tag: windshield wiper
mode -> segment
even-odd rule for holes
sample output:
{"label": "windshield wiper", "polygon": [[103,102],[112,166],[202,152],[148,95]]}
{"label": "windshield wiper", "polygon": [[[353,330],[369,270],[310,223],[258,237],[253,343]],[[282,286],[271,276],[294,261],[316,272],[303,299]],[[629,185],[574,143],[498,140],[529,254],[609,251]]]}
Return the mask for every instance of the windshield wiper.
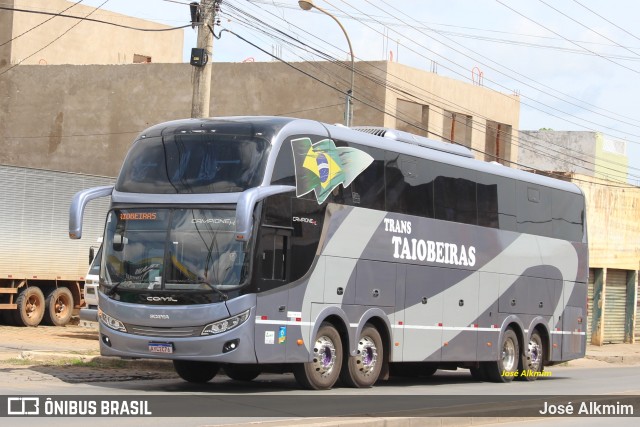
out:
{"label": "windshield wiper", "polygon": [[175,283],[194,284],[198,284],[205,285],[220,295],[224,301],[228,301],[228,295],[224,292],[218,289],[213,285],[207,282],[203,281],[180,280],[179,280],[172,280],[167,282],[168,284]]}
{"label": "windshield wiper", "polygon": [[114,295],[117,289],[121,284],[128,283],[133,283],[132,281],[128,280],[122,280],[124,281],[120,281],[114,284],[109,288],[105,294],[110,297]]}

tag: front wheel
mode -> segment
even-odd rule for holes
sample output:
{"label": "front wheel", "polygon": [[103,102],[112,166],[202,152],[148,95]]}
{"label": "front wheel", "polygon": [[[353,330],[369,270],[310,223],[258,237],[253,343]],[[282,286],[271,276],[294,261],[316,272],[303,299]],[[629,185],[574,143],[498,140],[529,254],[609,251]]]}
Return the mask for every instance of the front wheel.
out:
{"label": "front wheel", "polygon": [[196,361],[173,360],[174,369],[183,380],[193,383],[197,383],[201,384],[206,383],[215,377],[219,370],[219,366],[217,363]]}
{"label": "front wheel", "polygon": [[330,389],[335,383],[339,377],[343,359],[342,352],[342,344],[340,336],[336,329],[332,325],[327,323],[323,323],[318,330],[312,350],[312,361],[294,366],[294,375],[299,384],[303,387],[309,389],[321,390]]}
{"label": "front wheel", "polygon": [[520,355],[520,351],[516,333],[510,327],[503,335],[500,346],[501,350],[500,359],[494,362],[483,362],[484,372],[488,380],[495,382],[511,382],[518,373],[518,368]]}
{"label": "front wheel", "polygon": [[45,308],[43,320],[43,323],[56,326],[63,326],[67,324],[71,318],[73,307],[73,297],[71,291],[65,287],[61,287],[52,290],[46,297]]}
{"label": "front wheel", "polygon": [[358,342],[357,353],[355,356],[349,356],[341,373],[341,378],[348,387],[367,388],[373,386],[378,379],[382,368],[384,352],[382,340],[378,331],[372,325],[368,324],[363,328]]}

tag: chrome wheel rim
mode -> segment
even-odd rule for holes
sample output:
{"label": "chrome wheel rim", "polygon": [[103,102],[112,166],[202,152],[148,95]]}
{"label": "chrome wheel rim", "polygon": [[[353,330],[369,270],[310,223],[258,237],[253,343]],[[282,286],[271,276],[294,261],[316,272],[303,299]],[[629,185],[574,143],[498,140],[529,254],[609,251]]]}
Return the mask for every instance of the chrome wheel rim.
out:
{"label": "chrome wheel rim", "polygon": [[374,341],[370,337],[366,336],[359,340],[356,359],[357,369],[365,376],[370,375],[375,369],[377,362],[378,355],[377,348]]}
{"label": "chrome wheel rim", "polygon": [[503,367],[505,371],[513,371],[515,368],[516,357],[515,344],[511,339],[506,339],[503,345],[502,352],[502,357]]}
{"label": "chrome wheel rim", "polygon": [[531,370],[535,372],[539,372],[541,367],[542,362],[541,345],[536,341],[530,340],[528,345],[529,355],[529,365]]}
{"label": "chrome wheel rim", "polygon": [[317,373],[324,377],[330,375],[334,368],[336,360],[336,351],[334,343],[327,336],[321,336],[316,341],[313,350],[313,361],[312,361],[314,369]]}

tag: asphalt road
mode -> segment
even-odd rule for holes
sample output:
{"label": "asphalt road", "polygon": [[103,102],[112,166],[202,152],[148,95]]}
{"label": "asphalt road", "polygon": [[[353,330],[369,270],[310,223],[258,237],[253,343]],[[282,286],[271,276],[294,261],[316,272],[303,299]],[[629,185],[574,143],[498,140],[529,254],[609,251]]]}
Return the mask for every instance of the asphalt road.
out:
{"label": "asphalt road", "polygon": [[[159,410],[170,408],[179,418],[157,417],[135,418],[118,418],[116,424],[126,426],[190,426],[238,424],[275,419],[274,425],[300,425],[314,421],[302,418],[306,416],[331,416],[349,414],[346,409],[356,406],[372,417],[355,420],[355,424],[369,420],[373,425],[382,417],[390,415],[415,417],[426,414],[416,410],[416,403],[425,408],[431,407],[445,411],[443,416],[466,416],[465,408],[479,408],[492,409],[505,407],[518,408],[529,406],[540,407],[539,400],[554,397],[554,401],[563,404],[585,395],[597,395],[596,399],[611,399],[611,395],[640,396],[640,367],[549,367],[552,376],[533,382],[515,382],[508,384],[479,383],[473,380],[467,371],[439,371],[432,378],[416,379],[393,379],[370,389],[335,388],[329,391],[317,392],[300,390],[292,375],[263,374],[251,383],[235,382],[222,375],[203,385],[190,384],[178,379],[171,371],[152,372],[125,370],[106,370],[74,367],[30,366],[0,364],[0,394],[12,396],[41,395],[110,399],[125,397],[133,399],[164,399],[166,408],[155,406]],[[115,418],[47,418],[47,425],[84,426],[90,421],[91,426],[114,425]],[[538,420],[536,426],[579,425],[578,419]],[[15,417],[10,419],[10,425],[33,425],[34,419]],[[637,418],[616,418],[616,425],[637,425]],[[212,417],[187,417],[202,411]],[[425,419],[423,424],[414,420],[409,425],[428,425],[429,419]],[[394,425],[404,425],[401,418],[394,418]],[[344,420],[325,426],[344,424]],[[488,412],[488,416],[498,416],[493,412]]]}

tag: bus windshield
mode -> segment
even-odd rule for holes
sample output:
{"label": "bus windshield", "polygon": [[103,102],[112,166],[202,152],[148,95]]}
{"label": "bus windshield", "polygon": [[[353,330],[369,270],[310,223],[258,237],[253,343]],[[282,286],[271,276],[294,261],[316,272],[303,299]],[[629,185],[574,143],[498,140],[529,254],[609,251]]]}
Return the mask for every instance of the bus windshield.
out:
{"label": "bus windshield", "polygon": [[229,209],[116,209],[109,212],[105,233],[104,254],[100,282],[107,292],[116,285],[119,290],[170,291],[196,291],[205,292],[234,290],[245,284],[248,272],[247,264],[250,258],[247,254],[247,243],[235,240],[235,210]]}
{"label": "bus windshield", "polygon": [[124,192],[165,194],[180,193],[217,193],[240,192],[259,185],[262,179],[268,151],[269,143],[263,139],[245,136],[210,133],[200,134],[177,134],[138,140],[130,150],[125,160],[116,185],[116,190]]}

